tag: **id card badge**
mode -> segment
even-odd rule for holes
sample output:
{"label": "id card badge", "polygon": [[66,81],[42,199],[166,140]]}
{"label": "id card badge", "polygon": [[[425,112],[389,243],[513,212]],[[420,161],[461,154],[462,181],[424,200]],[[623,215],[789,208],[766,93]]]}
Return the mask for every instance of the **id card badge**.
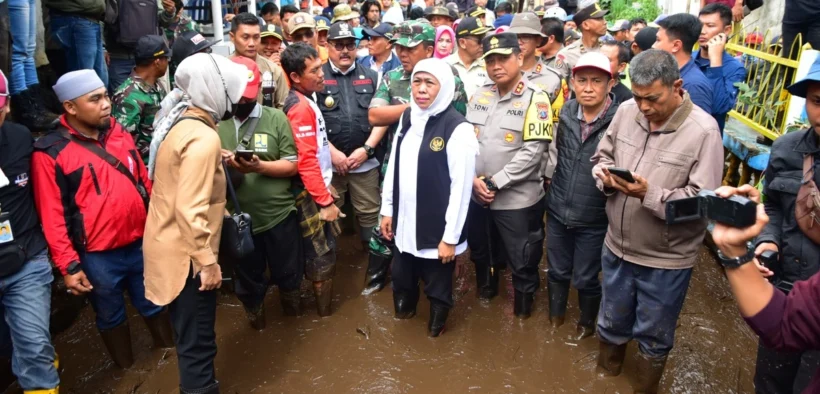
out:
{"label": "id card badge", "polygon": [[7,212],[0,212],[0,244],[8,243],[14,241],[14,238],[10,221],[11,217],[11,214]]}

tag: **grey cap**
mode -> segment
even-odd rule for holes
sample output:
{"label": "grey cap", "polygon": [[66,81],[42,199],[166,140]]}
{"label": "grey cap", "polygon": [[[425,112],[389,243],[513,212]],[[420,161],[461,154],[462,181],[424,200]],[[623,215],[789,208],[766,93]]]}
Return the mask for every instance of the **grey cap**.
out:
{"label": "grey cap", "polygon": [[67,73],[60,77],[55,85],[53,85],[53,89],[58,98],[61,102],[73,100],[100,88],[104,88],[105,85],[93,69],[84,69]]}

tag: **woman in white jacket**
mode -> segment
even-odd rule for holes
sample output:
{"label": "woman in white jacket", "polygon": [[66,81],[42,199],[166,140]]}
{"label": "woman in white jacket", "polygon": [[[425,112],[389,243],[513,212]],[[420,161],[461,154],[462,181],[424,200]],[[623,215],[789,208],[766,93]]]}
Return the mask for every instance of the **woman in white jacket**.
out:
{"label": "woman in white jacket", "polygon": [[451,105],[455,92],[454,76],[449,66],[441,59],[430,58],[421,61],[416,65],[411,78],[412,99],[410,107],[402,116],[399,131],[394,140],[383,189],[381,230],[387,239],[395,241],[394,260],[392,269],[394,304],[397,319],[409,319],[415,315],[419,294],[419,281],[424,281],[424,291],[430,301],[429,336],[436,337],[442,333],[449,310],[453,307],[452,282],[456,256],[467,249],[466,235],[463,231],[469,204],[478,146],[473,127]]}

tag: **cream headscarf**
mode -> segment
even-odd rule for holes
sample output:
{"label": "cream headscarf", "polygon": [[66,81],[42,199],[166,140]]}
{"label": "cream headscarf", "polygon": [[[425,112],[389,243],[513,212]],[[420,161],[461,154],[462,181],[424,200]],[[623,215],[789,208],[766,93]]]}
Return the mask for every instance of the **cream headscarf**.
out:
{"label": "cream headscarf", "polygon": [[181,62],[174,75],[177,87],[162,101],[161,108],[154,121],[154,131],[150,148],[149,162],[148,166],[149,178],[153,179],[156,156],[162,142],[171,128],[186,110],[191,106],[196,107],[210,113],[215,122],[219,121],[224,113],[231,109],[232,105],[239,101],[247,85],[247,68],[218,55],[200,53],[190,56]]}
{"label": "cream headscarf", "polygon": [[417,73],[424,72],[431,74],[440,83],[440,89],[432,104],[426,109],[421,109],[412,97],[410,105],[411,109],[411,125],[408,131],[422,135],[428,119],[446,110],[451,104],[455,95],[455,78],[451,68],[444,60],[435,58],[428,58],[420,61],[416,64],[410,79],[412,87],[412,82]]}

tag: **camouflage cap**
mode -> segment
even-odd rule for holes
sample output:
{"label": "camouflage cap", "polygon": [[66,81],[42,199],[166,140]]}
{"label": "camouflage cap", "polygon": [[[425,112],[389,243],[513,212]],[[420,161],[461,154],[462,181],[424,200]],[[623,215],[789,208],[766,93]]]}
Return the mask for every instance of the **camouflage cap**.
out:
{"label": "camouflage cap", "polygon": [[430,23],[425,20],[413,20],[403,22],[395,27],[393,31],[393,36],[392,40],[393,44],[405,47],[414,47],[426,41],[432,43],[435,41],[436,30]]}

